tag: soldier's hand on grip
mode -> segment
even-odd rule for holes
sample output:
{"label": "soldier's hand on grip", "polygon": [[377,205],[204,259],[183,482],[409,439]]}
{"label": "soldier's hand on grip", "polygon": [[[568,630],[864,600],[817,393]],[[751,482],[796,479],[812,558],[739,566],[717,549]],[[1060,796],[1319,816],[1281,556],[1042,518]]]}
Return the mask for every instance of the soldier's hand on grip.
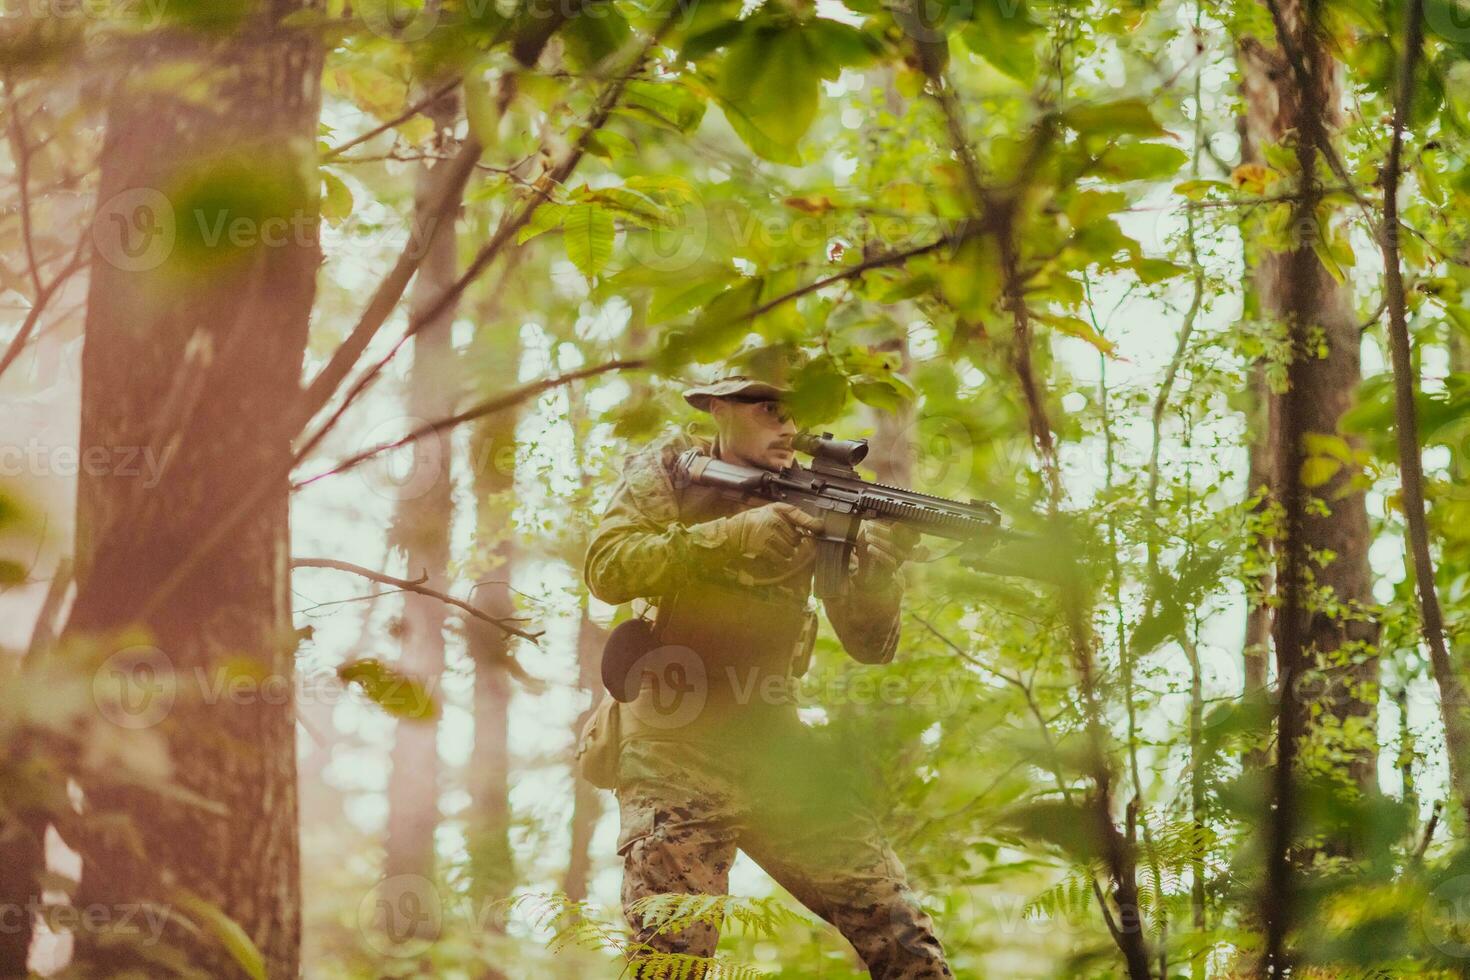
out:
{"label": "soldier's hand on grip", "polygon": [[865,582],[880,584],[892,579],[902,564],[914,557],[919,550],[919,534],[911,528],[889,521],[871,521],[864,523],[859,533],[857,553],[859,579]]}
{"label": "soldier's hand on grip", "polygon": [[821,529],[821,522],[792,505],[784,503],[771,503],[725,518],[730,546],[735,553],[743,557],[773,561],[789,561],[796,556],[808,534]]}

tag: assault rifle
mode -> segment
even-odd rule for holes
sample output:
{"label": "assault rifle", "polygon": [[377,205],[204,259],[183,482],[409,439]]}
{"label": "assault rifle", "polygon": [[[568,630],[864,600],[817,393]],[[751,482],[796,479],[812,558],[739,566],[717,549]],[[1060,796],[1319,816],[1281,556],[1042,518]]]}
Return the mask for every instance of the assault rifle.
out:
{"label": "assault rifle", "polygon": [[817,536],[814,590],[818,597],[841,596],[847,587],[850,559],[862,520],[882,519],[904,524],[919,532],[983,546],[999,528],[1000,514],[991,503],[975,500],[965,503],[864,480],[853,467],[868,455],[868,441],[835,439],[830,432],[818,436],[805,433],[796,437],[793,448],[813,458],[809,469],[795,462],[778,472],[717,460],[694,449],[681,454],[673,471],[676,487],[693,483],[714,488],[731,497],[789,503],[822,520],[822,530]]}

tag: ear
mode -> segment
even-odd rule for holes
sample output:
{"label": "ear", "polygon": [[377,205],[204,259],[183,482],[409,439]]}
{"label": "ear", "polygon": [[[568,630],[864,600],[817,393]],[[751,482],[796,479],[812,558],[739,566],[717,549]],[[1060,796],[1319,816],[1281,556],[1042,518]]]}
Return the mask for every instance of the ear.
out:
{"label": "ear", "polygon": [[724,399],[718,398],[711,398],[709,404],[709,410],[715,421],[718,426],[722,427],[727,424],[730,413],[730,406]]}

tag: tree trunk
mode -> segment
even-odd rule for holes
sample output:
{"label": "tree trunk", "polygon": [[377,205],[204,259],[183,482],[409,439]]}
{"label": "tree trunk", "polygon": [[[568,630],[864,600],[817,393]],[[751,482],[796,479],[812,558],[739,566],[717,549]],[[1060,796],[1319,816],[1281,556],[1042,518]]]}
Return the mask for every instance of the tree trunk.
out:
{"label": "tree trunk", "polygon": [[[140,66],[176,58],[190,66],[192,86],[158,86],[147,74],[121,80],[106,124],[83,351],[80,444],[84,452],[156,451],[167,464],[159,480],[130,467],[81,467],[78,492],[77,595],[67,631],[70,641],[94,640],[104,675],[149,685],[147,698],[103,704],[105,748],[126,755],[150,735],[160,737],[172,764],[171,783],[208,802],[201,805],[92,775],[86,779],[86,827],[74,838],[86,861],[77,904],[123,910],[152,900],[197,923],[209,921],[211,905],[234,921],[259,950],[267,976],[292,979],[300,974],[300,904],[292,637],[288,569],[288,488],[285,479],[235,534],[161,601],[164,583],[241,491],[289,454],[289,435],[276,421],[297,394],[319,259],[315,147],[322,51],[316,34],[280,26],[280,20],[309,6],[304,0],[275,0],[260,6],[229,34],[159,33],[141,41]],[[207,976],[241,978],[247,973],[209,928],[188,931],[170,923],[161,937]],[[155,977],[164,969],[137,954],[148,950],[107,945],[103,931],[83,929],[76,934],[76,960],[111,974],[133,966]],[[220,684],[254,678],[242,697],[220,696]],[[146,630],[146,645],[122,633],[131,626]]]}
{"label": "tree trunk", "polygon": [[[440,820],[440,762],[437,748],[438,718],[398,719],[391,756],[384,889],[390,907],[398,908],[401,897],[420,893],[435,874],[435,836]],[[426,577],[427,586],[446,592],[452,518],[452,455],[448,435],[415,441],[413,445],[413,470],[402,487],[392,540],[405,553],[408,578]],[[414,359],[409,380],[408,411],[418,424],[447,416],[453,409],[455,392],[452,332],[455,304],[449,305],[413,337]],[[439,701],[445,660],[446,605],[431,597],[410,593],[405,596],[399,670],[418,681]],[[428,239],[427,252],[418,271],[411,297],[411,319],[432,308],[457,276],[455,206],[437,227],[420,227],[417,232]],[[457,117],[457,99],[453,92],[424,109],[441,134]],[[416,190],[420,221],[434,220],[421,212],[434,187],[433,166],[420,167]],[[432,917],[415,918],[409,928],[437,929]],[[442,79],[426,87],[442,88]]]}
{"label": "tree trunk", "polygon": [[[474,740],[470,761],[471,824],[468,831],[472,888],[480,902],[507,898],[517,879],[509,837],[511,814],[509,801],[509,716],[512,683],[503,663],[510,653],[509,635],[482,622],[470,623],[469,648],[474,664]],[[509,617],[515,613],[511,580],[516,558],[511,526],[516,465],[518,412],[508,411],[488,415],[475,426],[471,441],[474,493],[477,504],[476,553],[485,557],[475,563],[475,604],[495,618]],[[476,380],[490,390],[508,388],[517,378],[521,347],[514,329],[501,326],[495,297],[490,297],[481,311],[477,363],[495,365],[490,377]]]}
{"label": "tree trunk", "polygon": [[[571,901],[580,902],[587,898],[591,865],[590,846],[592,835],[602,812],[602,800],[596,787],[574,772],[572,776],[574,794],[571,820],[569,858],[562,889]],[[607,633],[590,618],[587,601],[584,595],[578,635],[578,687],[591,695],[588,707],[577,715],[572,738],[578,737],[582,728],[606,696],[601,680],[600,659]]]}
{"label": "tree trunk", "polygon": [[[1324,564],[1310,558],[1305,571],[1302,650],[1295,669],[1302,681],[1296,700],[1298,730],[1308,736],[1302,751],[1314,755],[1331,743],[1345,744],[1350,759],[1345,775],[1360,788],[1368,789],[1376,783],[1375,721],[1378,692],[1378,625],[1367,613],[1373,602],[1367,553],[1370,541],[1364,491],[1351,487],[1352,466],[1344,466],[1322,485],[1304,488],[1327,512],[1306,506],[1301,523],[1301,544],[1307,555],[1332,554]],[[1352,405],[1361,376],[1360,329],[1349,284],[1337,282],[1317,258],[1312,246],[1323,231],[1309,215],[1297,222],[1295,249],[1258,256],[1254,276],[1263,314],[1297,325],[1302,337],[1288,374],[1295,391],[1270,395],[1270,428],[1278,445],[1272,483],[1274,499],[1287,506],[1283,461],[1314,454],[1296,440],[1341,437],[1340,418]],[[1301,92],[1298,76],[1275,40],[1242,39],[1241,62],[1248,140],[1257,147],[1298,138],[1294,134],[1321,132],[1326,140],[1340,123],[1341,71],[1316,32],[1294,28],[1306,14],[1300,0],[1282,0],[1283,21],[1300,40],[1299,56],[1322,70],[1314,73],[1317,91]],[[1314,700],[1325,708],[1320,718],[1308,720]],[[1346,443],[1356,450],[1359,441],[1349,437]]]}

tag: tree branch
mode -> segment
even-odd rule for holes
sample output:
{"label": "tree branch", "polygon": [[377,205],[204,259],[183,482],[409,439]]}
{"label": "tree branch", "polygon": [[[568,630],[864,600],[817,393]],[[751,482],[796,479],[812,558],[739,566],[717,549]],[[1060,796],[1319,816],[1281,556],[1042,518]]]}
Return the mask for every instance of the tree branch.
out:
{"label": "tree branch", "polygon": [[1424,480],[1415,397],[1416,375],[1408,329],[1406,292],[1398,236],[1398,197],[1403,169],[1403,146],[1407,121],[1414,94],[1414,80],[1423,43],[1423,0],[1408,0],[1405,14],[1404,49],[1399,68],[1391,141],[1383,182],[1383,220],[1378,237],[1385,266],[1385,298],[1395,397],[1395,425],[1403,505],[1421,614],[1421,629],[1430,650],[1431,667],[1440,692],[1440,712],[1445,731],[1445,745],[1454,793],[1470,818],[1470,719],[1466,719],[1467,693],[1448,651],[1426,520]]}
{"label": "tree branch", "polygon": [[[387,354],[365,372],[348,391],[341,404],[295,454],[296,463],[310,453],[335,426],[350,406],[387,366],[410,338],[426,325],[435,322],[514,239],[518,232],[528,223],[538,207],[550,198],[551,189],[562,185],[580,163],[594,134],[607,122],[632,77],[642,69],[650,53],[677,18],[677,13],[671,15],[652,36],[643,41],[633,62],[604,89],[576,144],[560,163],[541,176],[528,200],[507,215],[462,274],[420,313],[412,318],[404,334]],[[406,270],[391,297],[380,304],[376,295],[370,309],[381,313],[370,321],[367,312],[348,342],[353,343],[361,332],[365,334],[350,355],[344,351],[339,368],[330,383],[314,381],[308,394],[307,405],[311,410],[304,423],[324,405],[397,301],[423,254],[412,257],[412,267]],[[335,355],[329,369],[340,361]],[[472,170],[473,159],[465,165]]]}
{"label": "tree branch", "polygon": [[16,164],[23,241],[29,273],[37,298],[44,292],[34,246],[29,179],[31,151],[23,132],[18,102],[15,97],[13,77],[7,71],[5,82],[7,110],[10,117],[9,133]]}
{"label": "tree branch", "polygon": [[[405,579],[387,575],[349,562],[323,558],[292,558],[291,568],[313,568],[337,570],[357,575],[379,583],[430,597],[460,610],[471,617],[494,626],[507,634],[538,644],[541,633],[531,633],[512,625],[518,617],[496,618],[460,599],[425,585],[427,575],[416,579]],[[506,668],[521,681],[536,685],[540,682],[525,673],[512,657],[506,656]]]}
{"label": "tree branch", "polygon": [[0,376],[4,373],[21,354],[39,322],[41,316],[51,300],[68,279],[85,264],[83,245],[91,237],[84,233],[79,239],[77,248],[68,264],[59,271],[53,280],[38,291],[18,331],[0,357]]}
{"label": "tree branch", "polygon": [[423,109],[454,91],[461,82],[457,77],[450,80],[404,109],[400,114],[355,138],[331,148],[324,153],[320,162],[329,163],[342,154],[407,121]]}
{"label": "tree branch", "polygon": [[492,398],[454,415],[424,424],[398,439],[369,448],[345,459],[323,472],[294,483],[291,490],[298,490],[327,477],[348,471],[377,456],[409,444],[430,435],[445,431],[463,423],[514,407],[547,391],[581,380],[613,371],[638,369],[645,366],[646,361],[634,359],[612,361],[570,372],[518,387],[510,392]]}
{"label": "tree branch", "polygon": [[473,137],[468,137],[454,157],[434,168],[436,175],[441,168],[445,171],[422,213],[429,215],[428,227],[414,227],[393,267],[380,283],[352,331],[306,388],[297,407],[295,419],[288,431],[295,432],[303,428],[330,399],[394,309],[428,251],[428,243],[440,221],[453,220],[450,212],[459,205],[464,187],[483,149]]}

